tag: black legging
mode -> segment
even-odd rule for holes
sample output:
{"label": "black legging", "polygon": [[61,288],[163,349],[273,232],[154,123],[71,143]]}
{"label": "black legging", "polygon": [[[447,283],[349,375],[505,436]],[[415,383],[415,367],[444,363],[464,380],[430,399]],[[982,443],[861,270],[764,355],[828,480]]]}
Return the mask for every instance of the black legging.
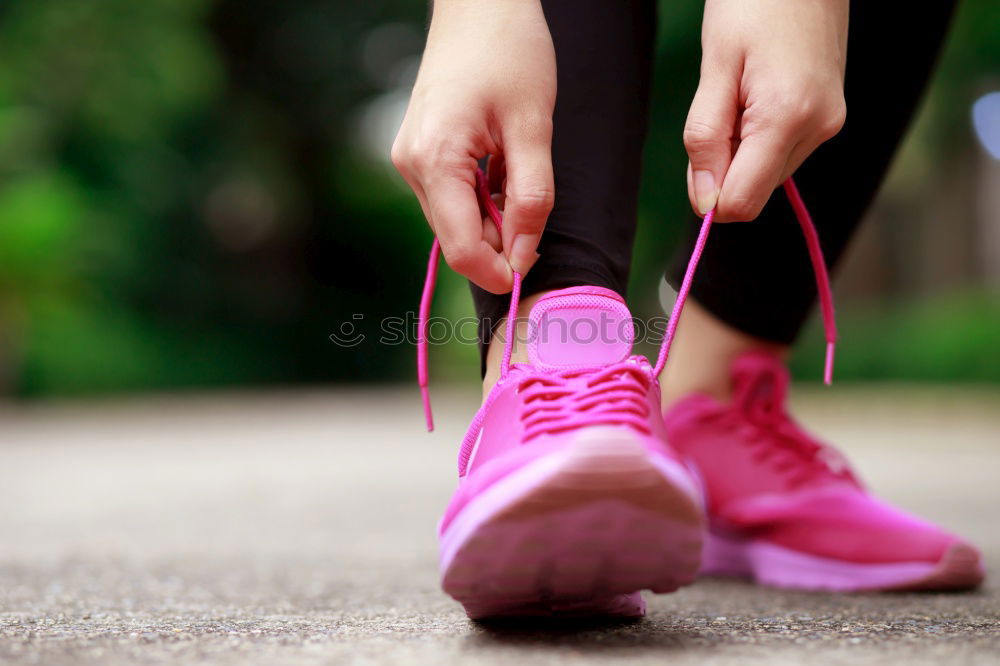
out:
{"label": "black legging", "polygon": [[[625,295],[637,218],[636,214],[642,151],[648,120],[657,0],[541,0],[556,50],[558,89],[554,117],[553,157],[556,201],[539,246],[540,259],[524,279],[523,294],[578,285],[599,285]],[[917,105],[945,35],[957,0],[933,0],[918,7],[904,2],[859,0],[851,2],[846,78],[847,122],[839,135],[821,146],[794,175],[814,219],[828,266],[835,266],[874,196]],[[816,291],[811,265],[794,215],[779,187],[754,224],[715,224],[692,286],[691,297],[720,319],[752,336],[787,344],[795,339],[814,303]],[[507,311],[509,300],[472,286],[484,340]],[[677,288],[695,239],[699,220],[692,215],[686,240],[682,242],[666,277]]]}

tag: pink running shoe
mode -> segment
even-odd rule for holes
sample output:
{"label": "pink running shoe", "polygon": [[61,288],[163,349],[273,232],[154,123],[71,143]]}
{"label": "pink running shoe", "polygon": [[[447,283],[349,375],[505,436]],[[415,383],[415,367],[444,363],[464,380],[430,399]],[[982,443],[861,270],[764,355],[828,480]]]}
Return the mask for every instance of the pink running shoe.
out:
{"label": "pink running shoe", "polygon": [[440,524],[443,589],[462,603],[471,617],[566,611],[634,616],[643,614],[642,588],[665,593],[692,581],[698,569],[704,524],[699,492],[685,467],[667,445],[659,408],[659,385],[646,358],[631,355],[631,315],[617,293],[599,287],[577,287],[554,292],[539,300],[530,313],[529,364],[513,364],[486,399],[464,439],[459,457],[460,484]]}
{"label": "pink running shoe", "polygon": [[975,547],[933,525],[902,512],[867,493],[837,451],[816,441],[790,418],[784,408],[789,374],[779,359],[765,353],[751,353],[738,358],[732,369],[734,397],[729,405],[704,395],[689,396],[664,415],[669,441],[696,464],[704,485],[711,524],[701,573],[752,577],[762,583],[782,587],[844,591],[867,590],[933,590],[974,588],[985,578],[980,556]]}
{"label": "pink running shoe", "polygon": [[[529,315],[528,363],[510,363],[521,278],[516,272],[500,378],[471,423],[459,453],[459,485],[440,524],[442,583],[445,591],[461,602],[472,619],[506,615],[594,614],[636,617],[646,612],[640,590],[668,593],[693,580],[698,571],[705,522],[700,493],[687,469],[666,443],[660,409],[659,370],[642,357],[632,355],[633,329],[630,312],[616,292],[597,287],[577,287],[551,292],[537,302]],[[426,325],[436,273],[439,246],[434,242],[422,301],[418,368],[429,428],[433,427],[427,394]],[[479,199],[499,229],[501,216],[490,198],[484,175],[478,172]]]}

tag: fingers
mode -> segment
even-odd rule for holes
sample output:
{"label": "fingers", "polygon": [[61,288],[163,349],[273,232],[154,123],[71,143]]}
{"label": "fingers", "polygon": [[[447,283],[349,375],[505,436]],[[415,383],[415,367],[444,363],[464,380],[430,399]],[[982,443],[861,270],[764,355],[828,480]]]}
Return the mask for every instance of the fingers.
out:
{"label": "fingers", "polygon": [[433,227],[425,194],[419,180],[412,176],[412,173],[400,155],[399,149],[394,144],[391,160],[400,174],[414,193],[420,206],[425,219],[433,231]]}
{"label": "fingers", "polygon": [[829,105],[825,114],[816,122],[816,126],[809,136],[797,143],[791,150],[781,177],[779,183],[783,182],[793,175],[802,164],[821,144],[837,135],[842,128],[846,119],[846,107],[842,98]]}
{"label": "fingers", "polygon": [[424,191],[426,195],[431,219],[445,258],[450,267],[484,289],[493,293],[506,293],[512,289],[513,275],[508,260],[494,248],[498,245],[496,236],[485,236],[486,231],[475,190],[474,173],[470,170],[467,179],[443,174],[425,184]]}
{"label": "fingers", "polygon": [[[431,149],[416,142],[402,129],[392,149],[392,161],[417,196],[424,214],[439,240],[442,252],[449,266],[481,287],[495,293],[507,293],[513,285],[513,267],[524,275],[538,259],[537,247],[554,199],[554,187],[551,157],[551,117],[539,116],[535,120],[506,123],[508,137],[490,160],[487,173],[493,200],[504,212],[502,237],[480,205],[476,194],[474,153],[446,145]],[[448,132],[436,132],[434,136],[448,136]]]}
{"label": "fingers", "polygon": [[781,177],[787,162],[792,143],[786,133],[776,129],[753,134],[742,140],[734,156],[719,196],[716,218],[719,222],[734,221],[750,221],[758,216],[774,190],[781,181]]}
{"label": "fingers", "polygon": [[750,221],[758,216],[776,188],[787,179],[818,146],[838,133],[843,124],[846,113],[841,95],[826,99],[804,94],[802,100],[789,95],[773,94],[766,97],[772,101],[761,109],[754,109],[754,120],[742,128],[743,137],[740,141],[727,173],[718,201],[717,217],[718,221]]}
{"label": "fingers", "polygon": [[690,172],[688,185],[689,197],[696,212],[703,215],[716,206],[732,157],[732,144],[739,106],[737,83],[739,77],[722,71],[709,70],[703,71],[701,80],[690,109],[683,133],[684,144],[690,160]]}
{"label": "fingers", "polygon": [[[483,239],[498,253],[503,253],[502,240],[494,222],[487,214],[482,219],[482,231]],[[498,208],[503,208],[498,203]],[[493,199],[496,200],[496,194]]]}
{"label": "fingers", "polygon": [[779,180],[780,185],[793,175],[815,148],[811,143],[800,142],[793,147],[788,157]]}
{"label": "fingers", "polygon": [[551,117],[539,117],[515,125],[514,129],[506,133],[503,147],[506,178],[504,220],[502,235],[509,263],[513,269],[524,275],[538,259],[537,249],[545,224],[554,204],[554,182],[551,151],[552,126]]}
{"label": "fingers", "polygon": [[[416,195],[426,219],[440,242],[442,253],[450,267],[484,289],[496,293],[506,293],[512,289],[513,275],[509,263],[501,251],[500,236],[491,223],[486,225],[475,190],[475,158],[466,150],[440,141],[429,146],[414,139],[403,127],[394,144],[391,155],[393,163]],[[455,136],[444,132],[433,132],[434,137]]]}

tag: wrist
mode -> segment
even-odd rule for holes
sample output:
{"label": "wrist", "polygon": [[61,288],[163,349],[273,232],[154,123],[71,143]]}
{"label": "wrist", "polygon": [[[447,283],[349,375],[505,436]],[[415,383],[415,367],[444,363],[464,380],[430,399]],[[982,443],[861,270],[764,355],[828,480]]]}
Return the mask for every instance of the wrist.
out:
{"label": "wrist", "polygon": [[431,18],[427,42],[428,51],[435,45],[447,45],[459,42],[464,43],[471,38],[478,40],[500,39],[505,42],[518,39],[529,29],[541,25],[547,28],[540,0],[433,0]]}
{"label": "wrist", "polygon": [[482,19],[506,11],[514,11],[525,8],[538,9],[541,4],[541,0],[492,0],[432,0],[431,11],[432,18],[439,15],[461,13],[475,14]]}

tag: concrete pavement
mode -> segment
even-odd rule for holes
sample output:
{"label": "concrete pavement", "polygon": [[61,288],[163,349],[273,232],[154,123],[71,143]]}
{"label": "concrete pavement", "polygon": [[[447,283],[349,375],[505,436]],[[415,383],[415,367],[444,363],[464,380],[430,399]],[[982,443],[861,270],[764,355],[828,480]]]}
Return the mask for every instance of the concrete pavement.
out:
{"label": "concrete pavement", "polygon": [[[246,664],[481,664],[620,663],[725,664],[838,663],[994,664],[1000,662],[1000,588],[992,578],[982,592],[967,594],[828,595],[769,590],[734,581],[703,581],[672,595],[651,598],[649,617],[642,622],[602,624],[588,622],[473,624],[437,589],[435,523],[454,485],[455,450],[478,391],[435,390],[439,433],[423,434],[416,389],[391,389],[167,397],[0,407],[0,664]],[[1000,393],[992,389],[845,387],[808,390],[797,402],[802,420],[848,451],[869,483],[888,498],[970,536],[984,549],[992,572],[1000,571]]]}

